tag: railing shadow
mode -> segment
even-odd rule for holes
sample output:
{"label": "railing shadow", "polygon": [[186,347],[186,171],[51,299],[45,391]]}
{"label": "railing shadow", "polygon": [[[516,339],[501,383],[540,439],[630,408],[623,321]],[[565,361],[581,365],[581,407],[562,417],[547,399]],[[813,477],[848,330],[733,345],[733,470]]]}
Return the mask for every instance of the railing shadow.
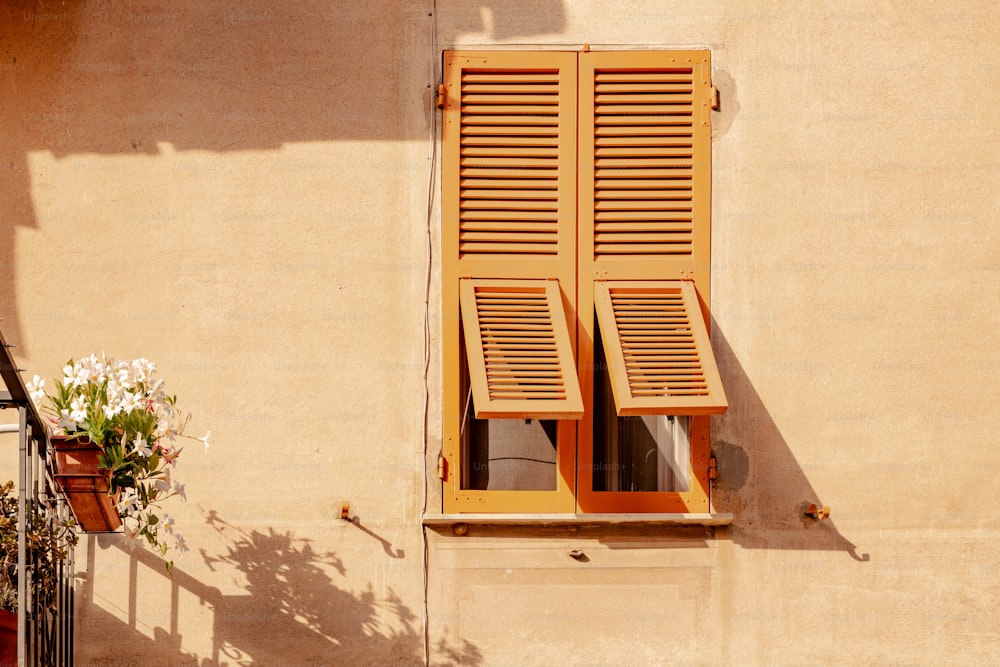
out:
{"label": "railing shadow", "polygon": [[717,511],[734,513],[735,519],[731,527],[717,531],[719,538],[727,538],[744,548],[819,550],[843,551],[855,560],[863,562],[870,560],[870,553],[859,554],[857,546],[839,532],[834,519],[817,520],[804,515],[810,503],[822,507],[824,503],[806,476],[718,324],[713,319],[712,344],[729,401],[729,408],[726,415],[712,418],[712,451],[717,460],[718,478],[713,490],[713,503]]}

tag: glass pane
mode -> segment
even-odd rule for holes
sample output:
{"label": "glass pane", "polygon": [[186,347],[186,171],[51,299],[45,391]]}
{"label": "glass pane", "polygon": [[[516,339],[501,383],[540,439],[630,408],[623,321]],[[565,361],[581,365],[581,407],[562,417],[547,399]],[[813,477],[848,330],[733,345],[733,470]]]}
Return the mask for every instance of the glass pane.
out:
{"label": "glass pane", "polygon": [[691,478],[689,431],[691,418],[660,415],[617,417],[610,379],[604,354],[603,343],[598,332],[595,350],[593,452],[594,467],[593,491],[689,491]]}
{"label": "glass pane", "polygon": [[469,432],[465,459],[467,468],[463,471],[463,488],[471,490],[553,490],[557,489],[556,440],[557,421],[551,420],[497,419],[481,420],[470,418],[467,427]]}

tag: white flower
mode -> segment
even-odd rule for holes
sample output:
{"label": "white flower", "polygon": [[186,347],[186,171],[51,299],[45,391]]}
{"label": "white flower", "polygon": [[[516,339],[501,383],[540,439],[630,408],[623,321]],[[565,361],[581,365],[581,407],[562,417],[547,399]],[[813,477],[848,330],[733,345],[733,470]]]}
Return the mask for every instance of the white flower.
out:
{"label": "white flower", "polygon": [[[100,376],[100,363],[95,355],[91,355],[89,358],[77,361],[67,374],[74,387],[81,386],[89,382],[98,380]],[[63,372],[66,373],[66,367]]]}
{"label": "white flower", "polygon": [[152,449],[148,445],[145,439],[141,436],[137,436],[134,443],[134,451],[138,453],[141,457],[146,458],[150,457],[152,454]]}
{"label": "white flower", "polygon": [[200,438],[195,438],[195,439],[200,441],[204,444],[206,451],[209,447],[209,439],[211,435],[211,431],[208,431],[205,436],[204,436]]}
{"label": "white flower", "polygon": [[75,387],[81,386],[87,383],[89,374],[87,368],[80,363],[82,362],[78,362],[72,367],[71,372],[70,383]]}
{"label": "white flower", "polygon": [[170,515],[164,513],[163,517],[160,523],[164,531],[169,534],[173,533],[173,529],[175,521]]}
{"label": "white flower", "polygon": [[114,402],[121,399],[123,388],[121,384],[114,376],[107,378],[106,393],[109,402]]}
{"label": "white flower", "polygon": [[45,396],[44,386],[46,381],[36,374],[35,374],[30,382],[26,386],[32,399],[37,402],[41,401]]}
{"label": "white flower", "polygon": [[122,412],[127,414],[138,408],[140,408],[142,404],[141,397],[135,393],[127,390],[122,392],[122,396],[118,406]]}
{"label": "white flower", "polygon": [[139,510],[138,503],[138,496],[135,490],[130,488],[128,488],[123,490],[118,505],[119,512],[124,515],[129,516],[136,514]]}
{"label": "white flower", "polygon": [[66,431],[71,432],[77,430],[77,422],[72,419],[70,411],[66,409],[61,409],[58,422],[58,427]]}
{"label": "white flower", "polygon": [[138,383],[145,383],[155,372],[155,364],[144,358],[132,360],[131,365],[130,374],[133,380]]}
{"label": "white flower", "polygon": [[87,418],[86,410],[87,406],[86,400],[84,396],[81,395],[74,398],[71,402],[71,411],[69,416],[72,421],[79,423],[84,422]]}
{"label": "white flower", "polygon": [[153,485],[156,490],[163,493],[167,493],[171,490],[170,469],[166,467],[163,477],[160,477],[153,480]]}

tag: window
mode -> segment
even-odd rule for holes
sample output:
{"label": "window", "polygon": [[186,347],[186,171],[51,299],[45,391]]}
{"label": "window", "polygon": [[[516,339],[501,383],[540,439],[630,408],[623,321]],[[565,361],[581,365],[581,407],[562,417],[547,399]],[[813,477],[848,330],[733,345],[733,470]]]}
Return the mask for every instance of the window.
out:
{"label": "window", "polygon": [[708,512],[709,415],[725,412],[726,400],[709,343],[707,322],[710,281],[710,54],[706,51],[613,52],[446,52],[442,134],[442,291],[444,508],[446,513],[507,513]]}

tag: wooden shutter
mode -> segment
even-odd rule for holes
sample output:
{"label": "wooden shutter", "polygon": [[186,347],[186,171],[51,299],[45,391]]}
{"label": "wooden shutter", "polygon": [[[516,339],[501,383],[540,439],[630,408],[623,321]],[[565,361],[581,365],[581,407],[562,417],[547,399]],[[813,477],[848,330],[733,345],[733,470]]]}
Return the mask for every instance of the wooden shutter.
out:
{"label": "wooden shutter", "polygon": [[552,419],[579,419],[584,412],[560,290],[557,281],[537,280],[504,281],[465,279],[460,282],[461,309],[476,418],[496,417]]}
{"label": "wooden shutter", "polygon": [[[580,55],[580,185],[581,253],[612,277],[639,278],[650,273],[649,262],[658,263],[672,274],[661,277],[687,277],[697,264],[708,262],[710,187],[710,72],[707,52],[591,52]],[[631,275],[612,276],[616,266]]]}
{"label": "wooden shutter", "polygon": [[[580,54],[579,81],[579,270],[578,307],[583,314],[594,302],[611,372],[616,405],[619,415],[724,413],[726,405],[708,338],[706,305],[710,299],[711,107],[710,53],[706,51],[661,51],[657,52],[590,52]],[[578,340],[594,340],[593,322],[581,316]],[[593,351],[580,347],[582,369]]]}
{"label": "wooden shutter", "polygon": [[[460,296],[470,378],[477,417],[579,418],[583,410],[574,366],[575,327],[569,331],[567,320],[575,320],[577,240],[577,65],[575,52],[535,52],[446,52],[442,151],[442,294],[447,318],[449,301]],[[528,358],[538,356],[527,339],[534,337],[539,318],[547,319],[546,357],[543,367]],[[446,323],[444,344],[457,337],[457,323]]]}
{"label": "wooden shutter", "polygon": [[558,473],[554,491],[507,491],[464,488],[469,431],[466,427],[470,390],[477,417],[580,419],[582,400],[574,363],[576,329],[566,325],[576,320],[577,218],[577,53],[565,52],[447,51],[443,56],[441,151],[441,287],[442,315],[443,453],[446,460],[444,506],[452,511],[569,511],[575,492],[575,423],[559,421],[556,438]]}
{"label": "wooden shutter", "polygon": [[595,283],[595,301],[618,415],[668,414],[677,415],[721,414],[727,410],[727,404],[694,285],[691,281],[611,281]]}
{"label": "wooden shutter", "polygon": [[459,206],[459,254],[556,254],[558,249],[559,95],[559,71],[555,69],[527,72],[504,69],[495,71],[477,70],[463,72],[461,80],[460,181]]}
{"label": "wooden shutter", "polygon": [[555,277],[571,281],[569,267],[575,272],[576,242],[576,53],[448,52],[445,57],[445,99],[442,132],[442,184],[443,248],[446,259],[455,259],[463,276],[502,278]]}

